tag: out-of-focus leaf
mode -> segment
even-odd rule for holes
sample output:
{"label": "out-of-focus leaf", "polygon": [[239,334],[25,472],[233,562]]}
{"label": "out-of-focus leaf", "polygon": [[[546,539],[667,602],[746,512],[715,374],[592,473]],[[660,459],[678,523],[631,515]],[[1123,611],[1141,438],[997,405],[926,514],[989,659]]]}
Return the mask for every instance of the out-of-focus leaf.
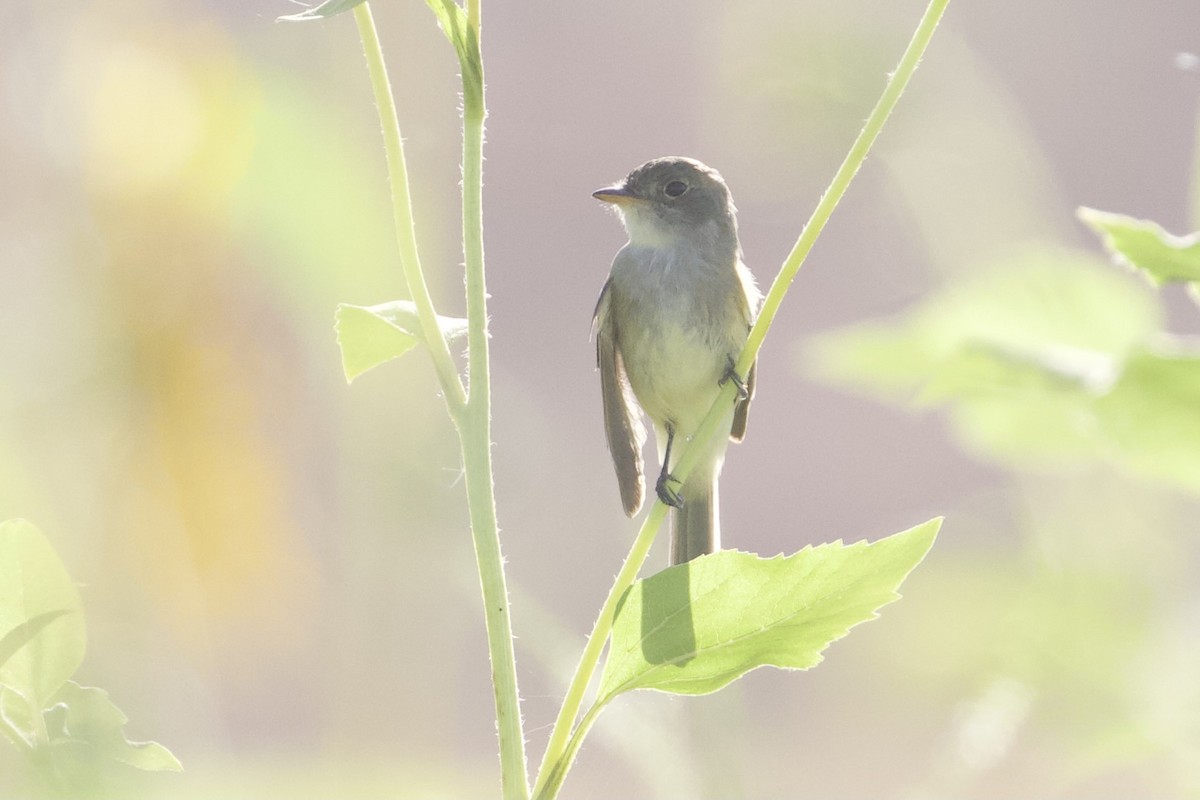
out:
{"label": "out-of-focus leaf", "polygon": [[819,342],[814,352],[818,369],[827,376],[870,392],[921,404],[947,406],[958,439],[973,452],[1016,465],[1109,462],[1148,478],[1200,493],[1200,349],[1184,340],[1170,340],[1160,332],[1154,294],[1115,273],[1069,260],[1045,264],[1057,274],[1011,265],[1004,271],[943,293],[894,324],[873,323],[830,335]]}
{"label": "out-of-focus leaf", "polygon": [[[423,339],[422,330],[415,304],[410,301],[395,301],[370,307],[340,304],[336,314],[336,328],[345,374],[348,382],[378,365],[406,353]],[[438,316],[440,332],[449,342],[466,334],[467,320],[460,318]]]}
{"label": "out-of-focus leaf", "polygon": [[1110,391],[1096,398],[1094,406],[1098,430],[1115,449],[1121,462],[1138,473],[1200,493],[1200,351],[1161,352],[1147,349],[1136,352],[1125,363],[1119,379]]}
{"label": "out-of-focus leaf", "polygon": [[1111,387],[1118,364],[1115,358],[1099,352],[1052,346],[1021,350],[983,342],[964,345],[962,351],[942,363],[923,386],[918,399],[925,404],[949,404],[956,433],[971,450],[1006,459],[1030,459],[1071,462],[1096,457],[1093,420],[1088,408],[1096,393]]}
{"label": "out-of-focus leaf", "polygon": [[40,711],[48,700],[78,668],[85,651],[85,633],[79,594],[56,553],[44,536],[35,526],[24,520],[16,519],[0,523],[0,630],[10,634],[20,629],[33,635],[15,634],[17,639],[25,639],[0,666],[0,683],[24,699],[32,709]]}
{"label": "out-of-focus leaf", "polygon": [[42,714],[41,709],[33,709],[24,697],[5,686],[0,685],[0,716],[4,724],[0,725],[0,729],[16,746],[31,750],[38,744],[36,719]]}
{"label": "out-of-focus leaf", "polygon": [[1072,463],[1097,458],[1105,447],[1097,440],[1092,403],[1116,384],[1126,357],[1160,329],[1161,314],[1156,296],[1138,281],[1107,268],[1101,261],[1062,250],[1032,251],[1000,263],[930,297],[925,303],[895,321],[869,323],[821,337],[807,352],[815,372],[829,380],[884,398],[927,406],[948,406],[956,434],[971,452],[1004,461]]}
{"label": "out-of-focus leaf", "polygon": [[115,760],[143,770],[158,771],[179,771],[183,768],[177,758],[166,748],[156,742],[131,742],[124,737],[123,728],[129,718],[113,704],[106,691],[97,688],[81,686],[69,680],[55,696],[53,705],[46,713],[47,729],[54,746],[60,750],[85,751],[88,756]]}
{"label": "out-of-focus leaf", "polygon": [[0,641],[0,667],[55,619],[72,612],[62,609],[54,611],[43,613],[12,629]]}
{"label": "out-of-focus leaf", "polygon": [[896,589],[929,551],[942,522],[939,518],[870,544],[864,541],[847,546],[837,542],[803,550],[791,556],[766,559],[736,551],[722,551],[670,568],[632,585],[619,608],[599,693],[601,704],[622,692],[643,688],[695,696],[716,691],[749,671],[764,666],[806,670],[819,662],[824,649],[859,623],[875,618],[879,608],[899,598]]}
{"label": "out-of-focus leaf", "polygon": [[296,14],[277,17],[277,21],[306,21],[331,17],[351,10],[367,0],[324,0],[326,1]]}
{"label": "out-of-focus leaf", "polygon": [[1099,234],[1106,249],[1120,262],[1140,270],[1158,285],[1174,281],[1189,282],[1200,282],[1200,232],[1180,237],[1169,233],[1152,221],[1136,219],[1128,216],[1082,207],[1078,210],[1078,216]]}

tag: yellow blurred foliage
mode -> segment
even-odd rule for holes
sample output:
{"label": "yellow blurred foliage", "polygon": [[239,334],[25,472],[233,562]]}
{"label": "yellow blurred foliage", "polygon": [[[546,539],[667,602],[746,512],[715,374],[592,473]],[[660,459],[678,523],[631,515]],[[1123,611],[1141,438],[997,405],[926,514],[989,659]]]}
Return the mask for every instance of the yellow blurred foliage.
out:
{"label": "yellow blurred foliage", "polygon": [[60,89],[68,106],[78,115],[82,170],[91,193],[127,200],[165,198],[185,204],[193,213],[214,213],[225,210],[230,192],[245,172],[255,140],[251,119],[261,100],[255,73],[239,63],[226,33],[202,20],[184,27],[150,15],[133,20],[123,15],[114,19],[108,6],[97,6],[78,16],[68,36]]}
{"label": "yellow blurred foliage", "polygon": [[278,359],[278,343],[245,306],[261,302],[223,228],[233,190],[245,172],[255,140],[252,118],[259,98],[254,74],[239,63],[225,33],[205,22],[185,27],[153,14],[133,19],[97,5],[78,16],[70,31],[60,91],[78,115],[79,159],[105,255],[103,282],[108,313],[118,320],[116,349],[126,352],[133,366],[125,475],[114,479],[114,530],[128,567],[172,631],[197,652],[220,648],[229,636],[254,636],[259,650],[298,645],[310,634],[316,571],[289,504],[284,444],[271,438],[282,371],[262,368]]}

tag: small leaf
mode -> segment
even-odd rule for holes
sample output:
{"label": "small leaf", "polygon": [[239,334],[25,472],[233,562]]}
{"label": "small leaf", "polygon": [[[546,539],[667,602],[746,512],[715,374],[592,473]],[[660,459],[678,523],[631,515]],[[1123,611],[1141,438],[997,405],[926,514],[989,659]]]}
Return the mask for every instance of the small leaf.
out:
{"label": "small leaf", "polygon": [[5,642],[26,639],[0,664],[0,683],[21,697],[35,710],[40,712],[46,702],[77,669],[83,658],[86,640],[79,593],[51,545],[37,528],[25,520],[16,519],[0,523],[0,630],[5,632]]}
{"label": "small leaf", "polygon": [[426,0],[427,4],[436,16],[439,26],[456,51],[460,64],[465,97],[469,98],[481,96],[483,83],[481,55],[475,30],[469,23],[466,12],[452,0]]}
{"label": "small leaf", "polygon": [[296,14],[277,17],[277,21],[306,21],[331,17],[351,10],[367,0],[324,0],[326,1]]}
{"label": "small leaf", "polygon": [[[370,307],[340,304],[336,314],[336,329],[342,356],[344,371],[348,382],[376,366],[406,353],[423,339],[420,322],[415,305],[412,301],[394,301]],[[466,319],[438,316],[442,335],[449,343],[466,334],[467,323]]]}
{"label": "small leaf", "polygon": [[1181,237],[1169,233],[1152,221],[1136,219],[1128,216],[1082,207],[1078,210],[1078,217],[1100,234],[1103,244],[1118,261],[1142,271],[1157,285],[1174,281],[1189,282],[1200,282],[1200,232]]}
{"label": "small leaf", "polygon": [[602,705],[619,693],[641,688],[692,695],[714,692],[749,671],[764,666],[806,670],[820,662],[822,650],[858,624],[876,617],[879,608],[899,598],[896,589],[929,551],[942,522],[938,519],[872,543],[860,542],[847,546],[838,542],[805,549],[789,557],[762,558],[738,551],[722,551],[666,570],[634,584],[624,598],[614,625],[611,645],[597,701]]}
{"label": "small leaf", "polygon": [[125,738],[123,728],[129,719],[115,705],[104,690],[82,686],[69,680],[55,697],[55,705],[46,711],[47,727],[56,748],[77,750],[79,745],[86,746],[88,755],[115,760],[143,770],[160,771],[181,771],[182,766],[176,757],[166,748],[156,742],[133,742]]}

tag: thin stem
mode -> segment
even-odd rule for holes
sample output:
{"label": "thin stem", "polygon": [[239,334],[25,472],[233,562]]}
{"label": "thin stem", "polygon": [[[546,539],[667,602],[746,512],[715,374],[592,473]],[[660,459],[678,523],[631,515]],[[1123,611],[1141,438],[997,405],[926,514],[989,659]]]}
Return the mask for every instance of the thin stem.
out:
{"label": "thin stem", "polygon": [[[459,424],[472,533],[483,597],[499,738],[503,796],[508,800],[527,800],[529,791],[508,593],[505,580],[495,503],[491,442],[490,366],[487,303],[483,248],[482,177],[484,124],[486,116],[482,81],[472,85],[464,67],[463,158],[463,239],[468,317],[468,357],[469,391],[466,410]],[[475,0],[467,7],[474,9],[474,22],[470,22],[478,39],[479,1]]]}
{"label": "thin stem", "polygon": [[608,699],[593,704],[583,716],[566,744],[563,756],[551,770],[541,793],[535,795],[534,800],[550,800],[555,797],[559,791],[569,769],[574,760],[583,741],[606,704]]}
{"label": "thin stem", "polygon": [[914,73],[950,0],[931,0],[897,67],[851,148],[816,207],[782,266],[765,298],[746,345],[737,363],[738,373],[745,374],[754,361],[787,291],[815,242],[858,171]]}
{"label": "thin stem", "polygon": [[[897,67],[859,134],[817,205],[771,285],[736,366],[738,373],[745,375],[757,357],[760,348],[790,286],[818,237],[858,171],[916,69],[950,0],[931,0]],[[729,381],[721,392],[672,472],[681,481],[685,480],[705,449],[694,445],[712,440],[736,389]]]}
{"label": "thin stem", "polygon": [[[553,728],[534,788],[534,796],[538,798],[551,798],[570,764],[568,743],[588,686],[598,666],[601,654],[611,631],[620,599],[635,580],[648,555],[650,548],[667,512],[667,507],[659,501],[652,507],[637,536],[626,559],[607,596],[589,637]],[[550,779],[556,775],[558,779],[552,788]]]}
{"label": "thin stem", "polygon": [[[744,376],[754,361],[786,292],[818,236],[858,170],[918,65],[949,0],[931,0],[897,68],[864,126],[809,219],[771,286],[747,343],[737,363],[737,371]],[[587,688],[598,666],[601,652],[611,631],[617,603],[636,578],[666,512],[666,508],[659,500],[652,508],[605,602],[582,656],[553,729],[534,789],[535,800],[549,800],[555,796],[583,737],[603,704],[595,704],[576,728],[572,731]],[[731,380],[723,387],[709,412],[672,471],[676,478],[684,482],[705,449],[702,445],[713,437],[737,389]]]}
{"label": "thin stem", "polygon": [[[406,281],[414,299],[449,410],[457,426],[463,456],[469,512],[483,595],[499,736],[503,797],[507,800],[527,800],[529,795],[511,626],[495,508],[490,435],[490,378],[482,237],[482,149],[485,112],[482,84],[469,87],[464,79],[463,233],[468,313],[468,371],[471,379],[469,397],[437,323],[434,307],[419,260],[403,144],[380,44],[367,2],[354,8],[383,127],[397,236]],[[469,1],[469,20],[478,42],[480,0]]]}
{"label": "thin stem", "polygon": [[526,800],[529,796],[526,758],[522,728],[508,593],[505,580],[494,499],[489,437],[485,409],[474,404],[475,396],[460,427],[471,526],[483,598],[499,740],[503,797],[507,800]]}
{"label": "thin stem", "polygon": [[466,394],[445,339],[442,335],[432,300],[419,259],[406,162],[398,117],[377,32],[368,3],[363,3],[354,8],[353,12],[363,46],[371,82],[382,126],[392,199],[393,213],[401,263],[408,289],[414,301],[433,363],[451,415],[457,417],[465,406]]}

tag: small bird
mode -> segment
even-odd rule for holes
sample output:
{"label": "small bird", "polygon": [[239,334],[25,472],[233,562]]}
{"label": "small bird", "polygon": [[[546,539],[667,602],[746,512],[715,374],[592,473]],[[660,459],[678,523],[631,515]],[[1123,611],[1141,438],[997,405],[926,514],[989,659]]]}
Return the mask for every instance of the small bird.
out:
{"label": "small bird", "polygon": [[[655,492],[672,511],[671,565],[683,563],[720,548],[718,482],[728,440],[741,441],[745,435],[749,405],[755,390],[756,362],[743,380],[734,369],[756,315],[761,295],[749,270],[742,261],[734,206],[727,186],[717,171],[691,158],[664,157],[639,165],[621,183],[595,191],[593,197],[616,206],[630,240],[617,254],[595,309],[594,320],[607,440],[614,463],[625,512],[632,518],[643,505],[645,486],[642,452],[645,432],[637,406],[651,419],[656,435],[662,465]],[[724,435],[715,438],[682,485],[671,473],[673,446],[692,439],[725,381],[735,381],[740,392],[720,425]]]}

